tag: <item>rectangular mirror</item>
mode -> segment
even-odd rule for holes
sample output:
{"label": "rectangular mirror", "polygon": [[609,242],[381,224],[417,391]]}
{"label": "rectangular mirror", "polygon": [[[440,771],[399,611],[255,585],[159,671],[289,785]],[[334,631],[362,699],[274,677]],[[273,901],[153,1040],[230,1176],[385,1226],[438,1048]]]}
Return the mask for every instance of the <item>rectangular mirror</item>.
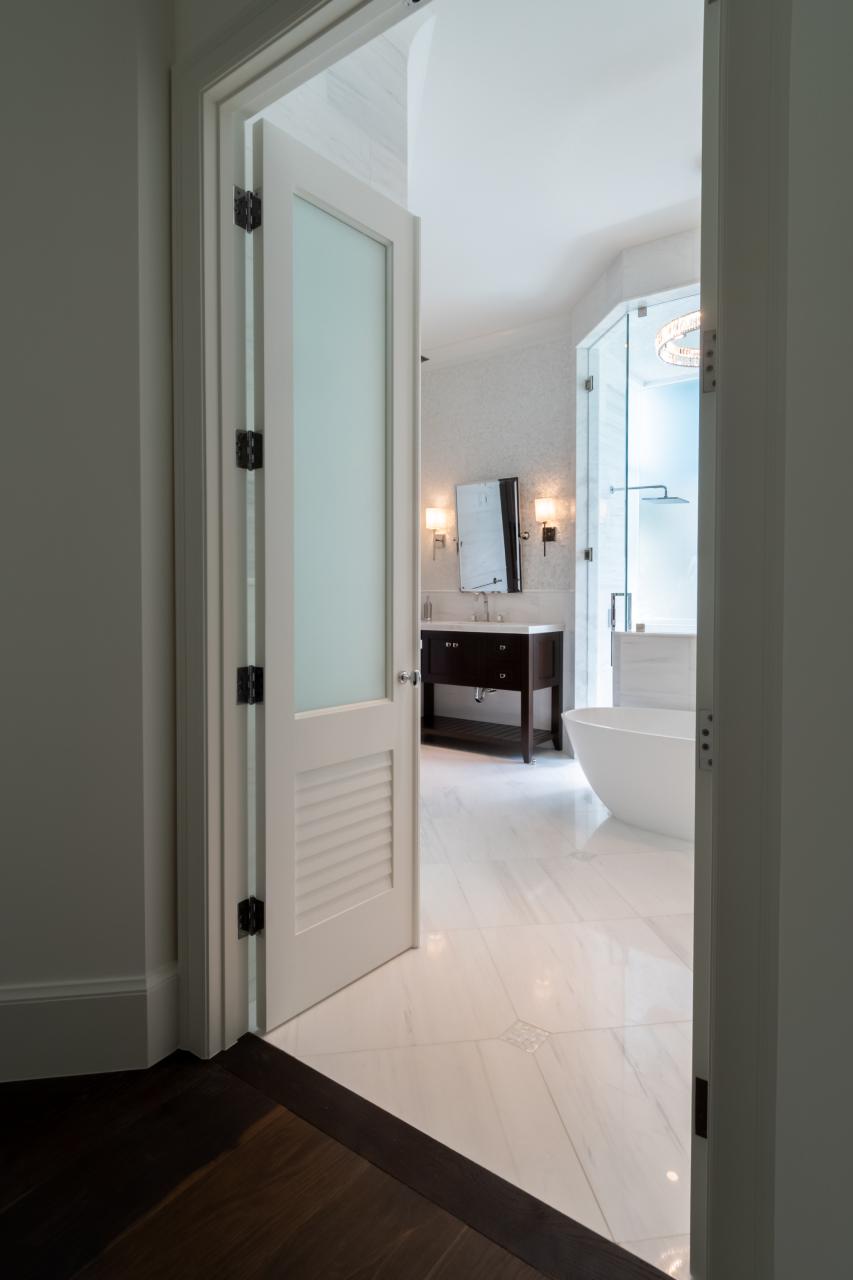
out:
{"label": "rectangular mirror", "polygon": [[505,593],[522,591],[518,478],[503,479],[456,486],[456,498],[460,585],[461,591]]}

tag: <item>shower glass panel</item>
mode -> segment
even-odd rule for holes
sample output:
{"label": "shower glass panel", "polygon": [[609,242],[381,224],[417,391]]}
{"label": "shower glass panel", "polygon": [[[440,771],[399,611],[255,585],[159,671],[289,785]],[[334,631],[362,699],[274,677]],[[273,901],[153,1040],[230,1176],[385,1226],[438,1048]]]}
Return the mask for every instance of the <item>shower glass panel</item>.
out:
{"label": "shower glass panel", "polygon": [[[584,352],[592,385],[587,399],[586,542],[593,556],[586,565],[585,646],[581,637],[584,622],[579,622],[577,691],[580,705],[610,706],[613,700],[613,632],[643,629],[649,633],[696,633],[699,394],[699,370],[688,352],[698,348],[698,294],[689,294],[628,311]],[[660,357],[658,335],[670,325],[669,361]]]}
{"label": "shower glass panel", "polygon": [[628,441],[627,578],[632,600],[634,626],[643,625],[648,632],[696,633],[699,388],[699,369],[696,365],[668,363],[658,353],[656,339],[666,325],[675,324],[676,335],[670,342],[675,359],[686,359],[687,350],[698,350],[698,328],[678,336],[678,320],[683,317],[685,327],[699,307],[699,295],[689,295],[647,307],[645,316],[634,309],[628,315],[629,366]]}
{"label": "shower glass panel", "polygon": [[591,705],[612,706],[612,631],[631,629],[632,601],[629,589],[626,492],[628,469],[628,316],[623,316],[590,348],[588,369],[592,380],[588,411],[588,511],[593,559],[589,566],[588,593],[588,693]]}

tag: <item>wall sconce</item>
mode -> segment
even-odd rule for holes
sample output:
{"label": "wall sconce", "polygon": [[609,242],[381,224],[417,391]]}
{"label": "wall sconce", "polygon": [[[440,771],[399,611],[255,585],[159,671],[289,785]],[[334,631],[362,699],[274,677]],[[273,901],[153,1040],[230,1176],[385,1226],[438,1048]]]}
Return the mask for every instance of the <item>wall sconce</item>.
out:
{"label": "wall sconce", "polygon": [[556,518],[556,503],[554,499],[546,498],[536,498],[534,502],[536,522],[542,524],[543,557],[547,552],[547,543],[556,541],[556,528],[553,523]]}
{"label": "wall sconce", "polygon": [[436,545],[446,547],[447,513],[447,509],[427,506],[425,516],[426,529],[433,532],[433,542],[432,559],[436,559]]}

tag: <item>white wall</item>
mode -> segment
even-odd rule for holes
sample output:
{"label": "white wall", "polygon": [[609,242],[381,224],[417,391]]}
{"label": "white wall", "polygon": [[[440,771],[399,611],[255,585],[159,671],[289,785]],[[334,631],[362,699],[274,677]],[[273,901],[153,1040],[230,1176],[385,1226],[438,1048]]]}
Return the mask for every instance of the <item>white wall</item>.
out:
{"label": "white wall", "polygon": [[[491,595],[491,613],[502,612],[508,621],[557,622],[566,626],[564,642],[566,706],[571,705],[574,527],[574,443],[571,425],[574,390],[574,353],[568,338],[558,336],[452,364],[427,363],[422,370],[422,505],[450,508],[454,517],[445,548],[438,548],[432,560],[432,535],[425,528],[421,512],[422,592],[433,600],[434,619],[468,619],[479,605],[473,595],[460,593],[455,538],[455,485],[513,476],[519,477],[522,529],[530,530],[530,539],[522,543],[522,593]],[[471,691],[438,686],[435,708],[442,713],[515,724],[519,722],[519,696],[499,691],[478,706]],[[558,500],[557,541],[548,545],[546,557],[534,513],[534,500],[538,495]],[[537,695],[536,719],[541,728],[550,725],[549,693]]]}
{"label": "white wall", "polygon": [[171,54],[171,10],[165,0],[81,0],[18,6],[6,13],[0,81],[8,169],[27,201],[7,201],[2,326],[4,451],[0,508],[4,617],[0,645],[6,678],[2,722],[2,857],[0,896],[0,1074],[53,1074],[144,1065],[176,1044],[175,960],[173,575],[170,353],[168,68]]}
{"label": "white wall", "polygon": [[[259,7],[258,0],[174,0],[175,56],[179,62],[194,55],[200,48],[234,26],[236,21],[257,11]],[[308,0],[301,4],[294,4],[294,9],[307,10],[314,7]]]}

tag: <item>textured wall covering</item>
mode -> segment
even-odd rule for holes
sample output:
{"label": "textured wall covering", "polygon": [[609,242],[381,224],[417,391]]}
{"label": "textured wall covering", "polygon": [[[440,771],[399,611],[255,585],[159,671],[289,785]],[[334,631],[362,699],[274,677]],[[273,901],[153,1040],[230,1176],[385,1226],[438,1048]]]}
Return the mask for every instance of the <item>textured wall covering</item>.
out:
{"label": "textured wall covering", "polygon": [[[560,337],[457,364],[424,367],[422,397],[422,506],[441,506],[455,511],[455,484],[513,476],[519,477],[522,528],[530,530],[531,538],[522,544],[522,594],[492,596],[492,610],[512,621],[563,623],[566,627],[566,704],[571,705],[575,465],[574,433],[575,357],[569,338]],[[446,549],[439,548],[433,562],[431,535],[424,529],[422,512],[422,592],[432,598],[435,619],[467,619],[477,606],[474,596],[460,593],[453,523]],[[518,695],[496,693],[479,708],[468,691],[439,688],[436,707],[449,713],[513,723],[518,721]],[[557,499],[557,542],[549,545],[545,557],[534,516],[534,500],[538,495]],[[537,709],[537,721],[545,718],[544,700]]]}
{"label": "textured wall covering", "polygon": [[[462,364],[424,368],[422,398],[422,505],[453,507],[455,484],[513,476],[519,476],[522,527],[531,530],[531,539],[522,546],[523,590],[570,590],[572,583],[574,547],[574,439],[568,427],[574,416],[574,354],[568,339],[558,338],[533,346],[504,352]],[[430,536],[423,532],[423,590],[458,589],[458,570],[455,555],[445,554],[432,561]],[[543,556],[534,517],[534,497],[554,497],[558,503],[558,539]]]}

